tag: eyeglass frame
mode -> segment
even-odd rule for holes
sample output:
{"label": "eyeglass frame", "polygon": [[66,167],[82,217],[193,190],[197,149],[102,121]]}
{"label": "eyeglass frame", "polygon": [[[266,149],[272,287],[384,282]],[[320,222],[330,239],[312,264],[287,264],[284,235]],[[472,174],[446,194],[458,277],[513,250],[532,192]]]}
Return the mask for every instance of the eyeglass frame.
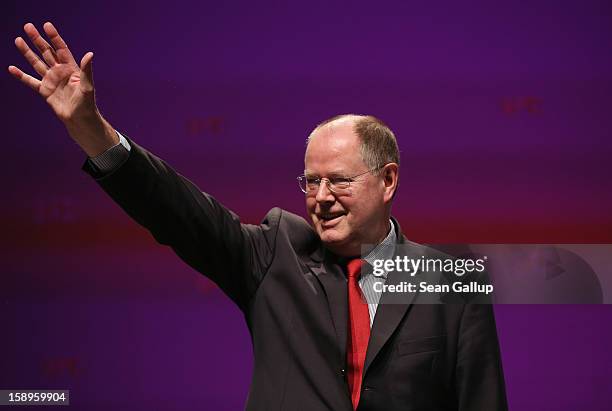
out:
{"label": "eyeglass frame", "polygon": [[[317,190],[309,191],[304,190],[301,183],[302,179],[306,179],[306,175],[303,174],[297,177],[299,187],[304,194],[314,193],[320,188],[321,182],[325,180],[327,188],[333,193],[340,194],[332,188],[332,183],[330,179],[326,177],[319,177],[314,179],[318,187]],[[390,163],[385,163],[387,164],[382,165],[353,176],[347,177],[333,177],[336,179],[342,179],[347,180],[348,185],[344,190],[350,190],[350,184],[353,182],[357,182],[360,180],[353,180],[356,178],[372,172],[383,168]]]}

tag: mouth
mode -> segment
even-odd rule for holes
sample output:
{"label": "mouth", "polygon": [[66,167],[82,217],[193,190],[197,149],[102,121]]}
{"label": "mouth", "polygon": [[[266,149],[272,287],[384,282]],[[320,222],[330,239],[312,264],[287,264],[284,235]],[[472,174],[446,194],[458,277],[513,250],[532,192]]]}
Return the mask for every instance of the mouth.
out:
{"label": "mouth", "polygon": [[331,227],[337,224],[338,223],[347,214],[343,212],[337,213],[332,213],[328,212],[326,213],[322,213],[317,215],[321,223],[322,227],[327,228]]}

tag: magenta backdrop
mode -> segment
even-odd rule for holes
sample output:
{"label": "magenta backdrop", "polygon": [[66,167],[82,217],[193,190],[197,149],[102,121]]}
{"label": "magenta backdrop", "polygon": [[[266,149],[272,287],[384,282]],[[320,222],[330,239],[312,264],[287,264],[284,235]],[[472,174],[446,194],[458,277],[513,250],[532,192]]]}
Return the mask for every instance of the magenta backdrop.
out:
{"label": "magenta backdrop", "polygon": [[[303,199],[294,178],[303,170],[304,139],[315,124],[333,114],[350,112],[375,114],[395,129],[402,154],[401,187],[393,210],[407,236],[415,241],[439,242],[612,243],[611,125],[612,69],[612,7],[609,2],[531,2],[525,5],[480,1],[466,5],[448,0],[421,6],[399,1],[383,6],[353,3],[296,5],[243,2],[88,2],[2,3],[2,62],[27,68],[12,43],[26,22],[54,22],[78,58],[93,50],[98,102],[103,113],[118,130],[164,159],[249,222],[257,222],[274,205],[304,215]],[[0,388],[68,388],[75,409],[241,409],[246,398],[252,366],[249,336],[239,311],[213,286],[132,222],[79,167],[85,158],[41,99],[6,74],[0,77],[3,92],[2,221],[2,258],[0,270]],[[612,376],[612,306],[497,306],[496,310],[510,405],[512,410],[607,410],[612,399],[608,386]]]}

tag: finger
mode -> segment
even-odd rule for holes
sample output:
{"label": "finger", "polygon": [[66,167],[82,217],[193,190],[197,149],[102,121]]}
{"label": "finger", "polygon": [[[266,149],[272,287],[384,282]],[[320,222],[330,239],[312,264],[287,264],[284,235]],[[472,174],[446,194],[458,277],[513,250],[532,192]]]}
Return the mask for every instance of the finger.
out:
{"label": "finger", "polygon": [[52,23],[47,22],[42,26],[45,32],[50,40],[52,45],[54,48],[59,62],[61,63],[74,64],[76,67],[76,62],[72,54],[67,45],[63,39],[59,34],[57,30]]}
{"label": "finger", "polygon": [[45,75],[48,69],[48,67],[40,58],[37,54],[33,52],[23,38],[19,37],[15,39],[15,44],[17,48],[34,69],[41,77]]}
{"label": "finger", "polygon": [[81,69],[81,91],[85,92],[89,92],[93,91],[94,87],[93,76],[93,52],[88,52],[82,58],[80,67]]}
{"label": "finger", "polygon": [[13,76],[32,89],[38,93],[41,83],[41,81],[25,73],[17,67],[13,66],[8,66],[8,70]]}
{"label": "finger", "polygon": [[28,23],[24,26],[24,30],[39,51],[47,65],[50,67],[58,63],[54,48],[52,48],[49,44],[40,34],[36,28],[32,23]]}

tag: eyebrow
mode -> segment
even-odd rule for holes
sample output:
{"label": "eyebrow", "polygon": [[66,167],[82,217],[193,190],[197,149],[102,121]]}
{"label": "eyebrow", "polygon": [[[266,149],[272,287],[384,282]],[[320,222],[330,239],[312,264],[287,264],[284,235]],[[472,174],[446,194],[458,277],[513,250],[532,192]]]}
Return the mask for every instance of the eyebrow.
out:
{"label": "eyebrow", "polygon": [[[340,177],[344,178],[349,176],[349,174],[343,172],[335,171],[330,173],[329,173],[327,177]],[[310,177],[320,177],[317,173],[313,173],[308,171],[305,171],[304,174],[305,176]]]}

